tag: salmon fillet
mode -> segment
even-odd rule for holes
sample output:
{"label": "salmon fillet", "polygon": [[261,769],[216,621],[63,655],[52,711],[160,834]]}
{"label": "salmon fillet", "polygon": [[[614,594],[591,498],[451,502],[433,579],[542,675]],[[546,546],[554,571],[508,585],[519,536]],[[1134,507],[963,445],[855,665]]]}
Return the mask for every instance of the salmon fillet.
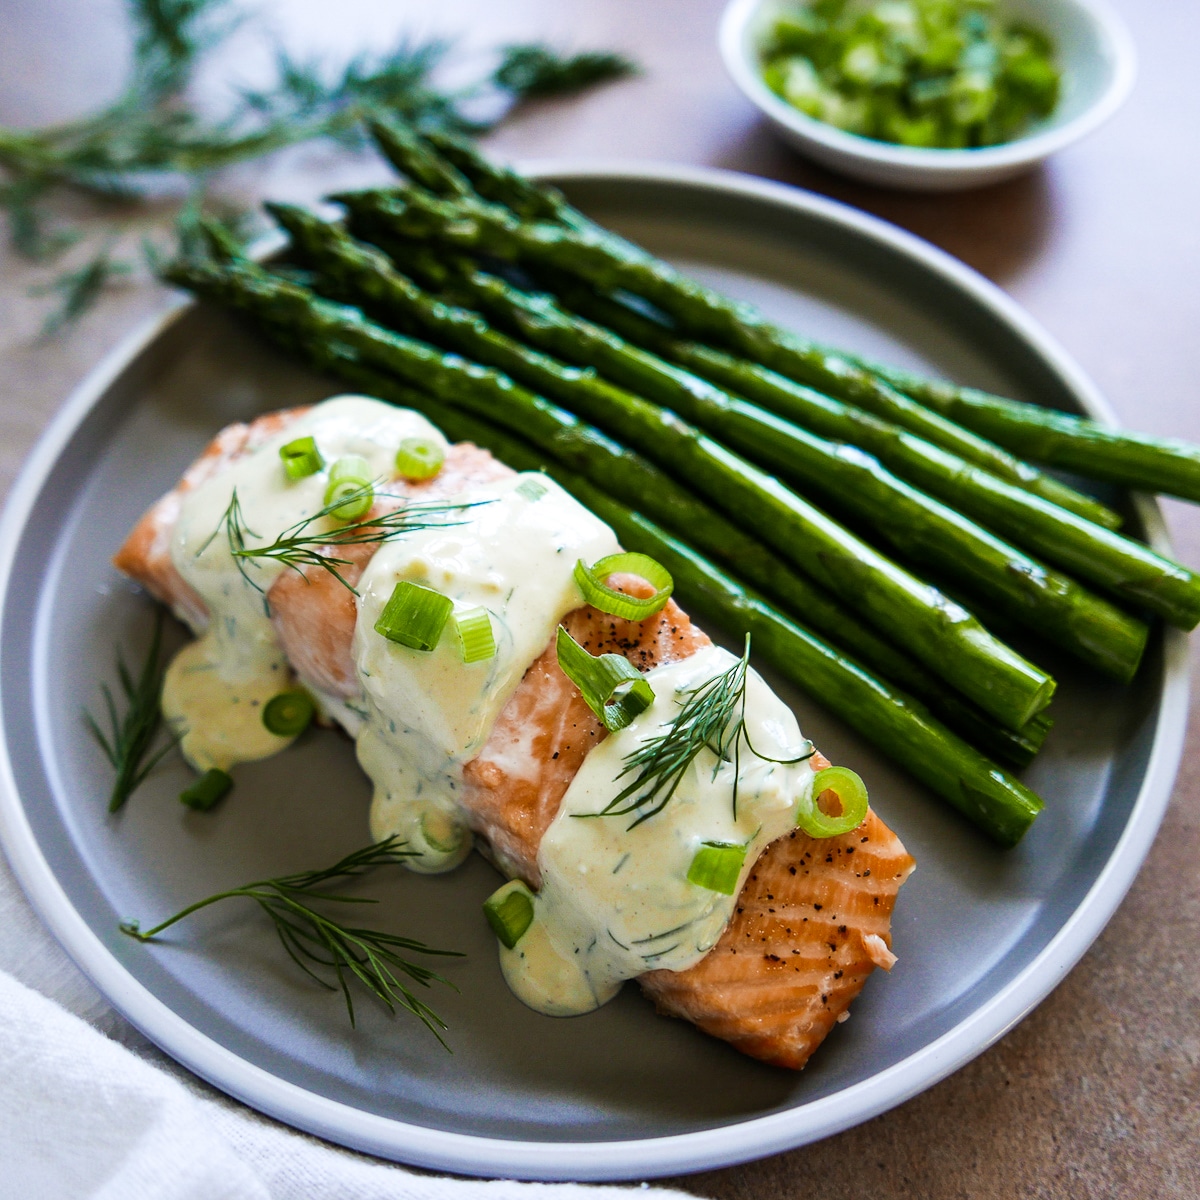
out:
{"label": "salmon fillet", "polygon": [[[565,793],[589,751],[608,733],[559,666],[553,641],[532,665],[499,716],[481,753],[465,767],[465,804],[472,829],[486,839],[496,863],[510,876],[519,876],[536,889],[542,881],[536,857],[542,837],[555,817]],[[592,654],[622,653],[643,670],[687,657],[711,642],[671,599],[656,617],[640,623],[618,618],[587,605],[569,614],[562,622],[571,636]],[[609,585],[639,597],[651,596],[655,590],[637,576],[610,575]]]}
{"label": "salmon fillet", "polygon": [[916,864],[896,836],[871,810],[857,830],[839,837],[815,840],[798,829],[773,842],[759,858],[739,896],[735,916],[714,948],[694,966],[678,972],[659,970],[642,976],[639,982],[661,1013],[684,1018],[750,1056],[778,1066],[799,1070],[837,1022],[849,1016],[849,1006],[876,965],[889,971],[896,958],[890,953],[890,919],[897,892]]}
{"label": "salmon fillet", "polygon": [[[357,613],[356,597],[327,570],[310,565],[299,571],[289,569],[280,575],[267,593],[273,625],[294,670],[308,685],[337,698],[350,699],[360,691],[352,650]],[[513,473],[486,451],[466,442],[450,446],[441,473],[427,481],[392,480],[387,485],[389,493],[415,501],[430,501],[444,498],[469,487],[492,482]],[[379,544],[365,543],[338,548],[336,556],[351,564],[338,570],[353,588],[357,583]],[[390,498],[374,505],[369,515],[378,516],[398,508],[403,501]]]}
{"label": "salmon fillet", "polygon": [[308,408],[293,408],[264,414],[248,424],[235,423],[223,428],[184,474],[177,485],[147,510],[113,559],[114,566],[146,588],[152,595],[165,604],[195,632],[207,626],[208,614],[204,602],[175,570],[170,553],[171,541],[185,495],[219,473],[232,462],[260,446],[303,414]]}
{"label": "salmon fillet", "polygon": [[[248,424],[236,423],[222,429],[185,473],[178,484],[145,512],[113,559],[114,566],[141,585],[195,631],[202,631],[208,622],[207,606],[176,570],[169,551],[174,531],[186,493],[215,476],[237,459],[257,449],[308,411],[306,406],[263,414]],[[340,699],[352,698],[359,690],[351,651],[357,611],[354,595],[323,568],[309,566],[300,571],[285,570],[267,593],[273,621],[282,646],[299,677],[315,689]],[[393,480],[388,483],[389,494],[411,500],[435,500],[477,485],[497,480],[513,473],[486,451],[466,442],[450,446],[442,472],[424,481]],[[378,546],[368,543],[338,548],[337,557],[350,563],[339,572],[354,587]],[[370,515],[380,516],[399,507],[402,500],[389,497],[373,505]]]}
{"label": "salmon fillet", "polygon": [[[638,979],[661,1013],[684,1018],[750,1056],[780,1066],[799,1070],[835,1024],[843,1019],[876,965],[889,971],[895,960],[890,951],[890,918],[898,891],[916,864],[893,832],[871,810],[860,827],[840,837],[816,840],[797,829],[771,843],[759,858],[741,891],[733,918],[715,948],[686,971],[652,971]],[[464,801],[473,830],[485,837],[499,866],[537,888],[541,883],[536,851],[585,755],[608,733],[562,671],[553,644],[535,662],[501,714],[480,755],[467,765]],[[589,607],[570,613],[563,625],[591,654],[622,653],[643,671],[690,656],[711,641],[672,600],[656,617],[641,623],[622,620]],[[611,576],[609,585],[645,597],[654,590],[635,576]],[[830,764],[819,752],[812,763],[817,771]]]}
{"label": "salmon fillet", "polygon": [[[686,1019],[752,1057],[799,1070],[852,1003],[875,966],[891,969],[890,919],[897,893],[915,864],[896,836],[871,810],[859,828],[838,838],[814,839],[797,829],[775,841],[761,854],[741,892],[733,919],[712,951],[686,971],[650,971],[638,980],[661,1013]],[[585,756],[607,733],[560,667],[553,641],[531,666],[504,707],[481,753],[465,767],[463,801],[469,823],[505,872],[539,886],[538,848]],[[357,606],[353,594],[320,568],[283,572],[268,593],[277,635],[301,681],[327,694],[348,698],[358,691],[352,648]],[[170,559],[171,536],[185,493],[259,445],[306,410],[293,408],[220,432],[175,488],[147,511],[113,562],[198,630],[208,621],[203,603],[179,576]],[[592,654],[619,652],[644,671],[691,655],[711,641],[672,599],[653,619],[629,622],[587,606],[569,613],[562,624]],[[428,482],[388,484],[400,496],[435,499],[512,473],[487,452],[467,443],[451,446],[441,473]],[[352,563],[341,573],[356,584],[376,547],[366,543],[338,552]],[[610,584],[637,596],[653,591],[636,576],[612,576]],[[813,765],[829,765],[818,753]]]}

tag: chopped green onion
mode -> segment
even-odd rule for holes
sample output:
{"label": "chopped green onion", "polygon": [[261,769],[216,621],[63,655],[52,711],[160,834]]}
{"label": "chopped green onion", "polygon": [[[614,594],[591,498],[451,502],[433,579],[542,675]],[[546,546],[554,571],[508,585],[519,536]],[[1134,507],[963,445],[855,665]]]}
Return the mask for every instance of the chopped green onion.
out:
{"label": "chopped green onion", "polygon": [[299,687],[277,694],[265,706],[262,713],[262,722],[271,733],[283,737],[295,737],[304,731],[312,721],[316,711],[315,703],[307,691]]}
{"label": "chopped green onion", "polygon": [[325,466],[324,461],[318,450],[314,439],[310,436],[293,440],[280,448],[279,452],[287,478],[294,482],[319,472]]}
{"label": "chopped green onion", "polygon": [[408,581],[397,582],[390,598],[375,623],[374,629],[387,639],[413,649],[431,653],[436,647],[453,609],[453,603],[449,598],[430,588]]}
{"label": "chopped green onion", "polygon": [[205,812],[210,810],[233,788],[233,781],[229,774],[217,768],[212,768],[181,793],[179,798],[182,803],[195,810]]}
{"label": "chopped green onion", "polygon": [[644,676],[623,656],[609,653],[594,657],[582,647],[560,626],[558,630],[556,647],[559,666],[579,689],[588,705],[609,731],[621,730],[654,702],[654,692]]}
{"label": "chopped green onion", "polygon": [[[576,562],[574,577],[587,603],[604,612],[627,620],[642,621],[660,612],[673,592],[673,580],[667,569],[655,560],[643,554],[627,552],[606,556],[590,567],[581,559]],[[657,589],[650,598],[637,598],[610,588],[605,581],[612,573],[626,573],[636,575],[644,579]]]}
{"label": "chopped green onion", "polygon": [[442,853],[450,853],[460,848],[466,835],[466,830],[443,811],[432,811],[421,814],[420,825],[422,836],[432,850]]}
{"label": "chopped green onion", "polygon": [[486,919],[502,944],[509,949],[514,948],[531,925],[534,917],[534,897],[529,888],[520,880],[513,880],[499,888],[484,902],[483,908]]}
{"label": "chopped green onion", "polygon": [[357,455],[348,455],[337,459],[330,469],[324,500],[326,506],[338,505],[330,513],[336,518],[345,521],[356,520],[366,515],[373,503],[374,493],[369,467],[365,459]]}
{"label": "chopped green onion", "polygon": [[815,0],[782,15],[761,34],[759,55],[764,83],[782,99],[810,117],[863,136],[915,147],[963,148],[989,146],[1013,140],[1055,109],[1062,81],[1052,39],[991,0]]}
{"label": "chopped green onion", "polygon": [[728,896],[735,894],[746,854],[746,845],[718,842],[704,842],[696,853],[687,873],[688,881],[700,887]]}
{"label": "chopped green onion", "polygon": [[[863,781],[855,772],[840,766],[832,766],[817,772],[813,779],[811,795],[807,806],[802,803],[796,823],[812,837],[821,838],[834,837],[851,831],[861,824],[866,815],[868,804],[868,793]],[[840,815],[830,815],[821,806],[822,797],[831,796],[826,802],[827,808],[834,799],[840,805]]]}
{"label": "chopped green onion", "polygon": [[439,473],[444,463],[445,453],[441,445],[430,439],[418,437],[410,437],[402,440],[396,455],[395,464],[397,472],[405,479],[418,481],[432,478]]}
{"label": "chopped green onion", "polygon": [[526,478],[513,490],[519,495],[531,502],[535,502],[547,493],[548,487],[542,482],[535,478]]}
{"label": "chopped green onion", "polygon": [[455,621],[462,660],[466,665],[490,659],[495,656],[496,648],[490,614],[485,607],[481,606],[456,614]]}

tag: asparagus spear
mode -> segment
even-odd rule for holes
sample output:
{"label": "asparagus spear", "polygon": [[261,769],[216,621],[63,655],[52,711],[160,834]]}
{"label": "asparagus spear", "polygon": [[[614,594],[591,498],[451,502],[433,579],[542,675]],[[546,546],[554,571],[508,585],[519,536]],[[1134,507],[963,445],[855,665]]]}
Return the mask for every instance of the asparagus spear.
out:
{"label": "asparagus spear", "polygon": [[680,366],[822,436],[856,445],[875,455],[896,474],[1023,547],[1115,596],[1121,602],[1159,615],[1180,628],[1191,629],[1200,621],[1200,575],[1131,539],[1093,523],[1010,484],[907,431],[807,388],[758,364],[673,335],[669,330],[624,305],[557,278],[552,285],[572,309]]}
{"label": "asparagus spear", "polygon": [[392,121],[374,120],[369,123],[369,129],[379,149],[397,171],[434,195],[454,199],[485,199],[500,205],[522,219],[552,221],[574,228],[594,227],[590,221],[570,205],[556,189],[533,183],[516,172],[493,163],[478,151],[471,139],[453,133],[429,131],[420,136],[410,127]]}
{"label": "asparagus spear", "polygon": [[[812,628],[841,658],[859,662],[887,686],[901,690],[927,705],[946,726],[984,755],[1017,769],[1027,766],[1040,751],[1053,724],[1044,710],[1018,732],[995,725],[984,713],[830,601],[760,544],[748,539],[713,510],[685,492],[647,463],[634,475],[627,470],[633,456],[618,449],[615,459],[598,454],[575,465],[586,467],[586,475],[572,470],[488,422],[443,404],[425,393],[342,357],[333,364],[337,373],[369,394],[421,411],[453,440],[475,442],[518,470],[545,470],[586,504],[602,495],[619,494],[626,509],[633,498],[645,521],[658,521],[658,511],[675,524],[674,537],[688,537],[694,553],[724,560],[727,567],[782,608],[792,622]],[[667,502],[625,485],[647,479],[667,493]],[[276,332],[276,341],[306,353],[306,347]],[[784,671],[784,664],[767,654],[773,665]],[[872,741],[870,731],[859,729]]]}
{"label": "asparagus spear", "polygon": [[[1037,718],[1019,733],[999,728],[970,703],[871,631],[768,550],[646,461],[597,434],[586,457],[576,454],[574,464],[598,485],[614,491],[653,519],[714,557],[842,648],[847,648],[872,670],[924,701],[946,722],[990,755],[1017,766],[1025,766],[1040,749],[1050,724]],[[315,286],[333,299],[357,300],[384,318],[405,320],[421,310],[427,326],[453,339],[461,349],[485,361],[497,358],[509,340],[483,327],[476,314],[443,306],[393,270],[387,258],[301,208],[278,204],[266,206],[290,235],[304,262],[318,270]]]}
{"label": "asparagus spear", "polygon": [[[910,649],[916,658],[1002,723],[1017,731],[1048,703],[1056,686],[1052,678],[990,635],[966,610],[891,562],[788,489],[671,415],[614,389],[611,423],[675,473],[692,479],[738,521],[747,521],[820,586],[853,605],[879,629]],[[218,264],[191,262],[176,263],[165,272],[170,281],[263,318],[287,324],[328,347],[328,355],[355,358],[425,388],[443,400],[495,415],[519,411],[520,429],[571,442],[586,438],[586,430],[562,426],[567,415],[498,372],[442,353],[423,343],[388,332],[364,319],[359,311],[317,299],[310,291],[245,263]]]}
{"label": "asparagus spear", "polygon": [[[891,475],[866,453],[817,438],[625,343],[615,336],[566,315],[545,297],[529,298],[490,276],[475,272],[476,291],[497,297],[506,314],[517,313],[525,339],[567,355],[584,345],[583,360],[607,367],[646,394],[673,404],[679,413],[779,475],[822,489],[835,503],[867,520],[907,557],[945,573],[965,586],[981,588],[1013,618],[1025,622],[1093,666],[1125,682],[1137,671],[1148,633],[1146,625],[999,540],[964,517]],[[604,423],[613,408],[615,391],[491,330],[472,314],[449,311],[392,269],[381,255],[302,210],[277,205],[268,207],[333,286],[338,300],[373,303],[385,319],[420,325],[422,333],[482,362],[497,366],[588,419]],[[586,351],[598,345],[599,359]]]}
{"label": "asparagus spear", "polygon": [[1006,774],[930,716],[920,705],[816,637],[796,621],[789,620],[688,546],[578,475],[555,464],[542,464],[535,450],[479,418],[450,410],[422,393],[358,366],[342,364],[351,379],[371,393],[424,412],[455,440],[469,440],[488,449],[517,470],[545,469],[572,494],[613,527],[624,547],[652,555],[672,572],[678,592],[698,615],[736,634],[751,631],[754,648],[770,665],[827,708],[1006,848],[1016,845],[1043,807],[1041,799],[1018,780]]}
{"label": "asparagus spear", "polygon": [[[612,414],[614,402],[646,406],[632,396],[622,396],[613,389],[487,329],[475,314],[451,310],[424,295],[410,281],[398,276],[378,254],[302,210],[279,205],[269,207],[312,261],[320,265],[338,298],[371,303],[393,320],[410,323],[411,318],[460,351],[521,376],[542,390],[566,399],[589,396],[589,416]],[[1060,619],[1055,626],[1066,641],[1080,649],[1084,656],[1126,679],[1135,668],[1145,642],[1145,627],[1104,605],[1105,630],[1088,641],[1080,637],[1079,628],[1089,629],[1092,618],[1085,612],[1089,599],[1075,595],[1069,623]],[[1008,566],[996,574],[997,582],[1004,587],[1015,576]],[[1060,597],[1049,592],[1049,599],[1056,604]]]}
{"label": "asparagus spear", "polygon": [[389,119],[377,118],[368,122],[369,131],[380,150],[392,165],[410,179],[435,195],[464,198],[476,196],[476,191],[468,177],[455,167],[449,159],[416,134],[412,127]]}
{"label": "asparagus spear", "polygon": [[[801,625],[782,616],[762,598],[745,589],[703,557],[575,473],[551,463],[548,473],[612,526],[625,547],[652,555],[671,570],[679,592],[698,615],[737,633],[752,632],[754,647],[772,666],[949,803],[1005,848],[1016,845],[1044,806],[1039,797],[940,724],[919,703],[875,677],[849,657],[828,646]],[[410,388],[345,356],[333,356],[335,370],[371,394],[424,412],[453,440],[468,440],[489,449],[518,471],[542,467],[542,456],[533,448],[475,416],[448,407],[418,389]],[[316,346],[310,338],[283,332],[281,341],[310,358]]]}
{"label": "asparagus spear", "polygon": [[[629,344],[610,332],[568,315],[545,296],[529,296],[486,273],[468,269],[457,274],[456,282],[467,285],[472,301],[538,346],[602,370],[610,377],[675,410],[743,454],[787,479],[821,491],[834,506],[865,521],[904,556],[985,597],[1010,618],[1030,627],[1089,664],[1127,683],[1137,669],[1149,634],[1145,623],[1044,566],[957,512],[893,476],[867,453],[823,440]],[[1142,578],[1154,572],[1159,583],[1178,581],[1183,599],[1200,604],[1200,580],[1188,597],[1188,572],[1115,535],[1109,535],[1137,565]],[[583,387],[555,388],[517,362],[507,369],[528,383],[550,389],[567,406],[601,422]],[[971,468],[929,445],[933,460],[961,489],[963,477],[956,467]],[[1064,512],[1083,532],[1109,533]],[[1053,513],[1056,507],[1029,495],[1030,500]],[[881,423],[856,410],[848,410],[865,422]],[[1200,617],[1183,608],[1183,622]],[[1169,609],[1178,620],[1180,608]]]}
{"label": "asparagus spear", "polygon": [[[591,221],[570,205],[556,189],[533,183],[517,173],[496,165],[479,152],[470,140],[450,132],[430,131],[424,135],[425,144],[468,179],[477,195],[503,206],[522,219],[555,221],[571,228],[580,229],[594,227]],[[403,173],[412,177],[405,162],[393,159],[393,164]]]}
{"label": "asparagus spear", "polygon": [[361,227],[377,226],[405,237],[432,239],[463,249],[566,271],[605,291],[625,289],[648,298],[676,320],[687,333],[702,339],[713,338],[755,361],[910,429],[1019,486],[1114,529],[1120,518],[1091,498],[1085,497],[891,388],[849,360],[830,353],[770,323],[748,305],[731,302],[618,236],[593,227],[574,229],[550,222],[524,223],[496,205],[466,200],[443,200],[416,186],[400,190],[359,192],[332,197],[347,207]]}
{"label": "asparagus spear", "polygon": [[[1120,485],[1172,494],[1200,503],[1200,447],[1181,441],[1120,432],[1086,419],[1024,404],[847,355],[840,354],[892,388],[1015,455]],[[557,222],[575,230],[600,228],[566,202],[560,192],[493,163],[468,139],[453,133],[431,133],[405,141],[415,149],[400,152],[374,129],[385,155],[400,172],[438,196],[469,197],[471,193],[504,207],[521,220]],[[1114,530],[1120,525],[1119,516],[1097,506],[1091,513],[1070,505],[1067,509]],[[446,186],[427,165],[431,160],[456,173],[451,186]],[[1171,621],[1171,614],[1146,605]],[[840,356],[836,348],[824,347],[829,354]],[[1055,560],[1038,544],[1032,547]],[[1062,561],[1058,564],[1073,569],[1073,562]]]}
{"label": "asparagus spear", "polygon": [[1185,441],[1120,430],[1089,419],[996,396],[980,390],[927,379],[900,370],[871,364],[868,368],[929,409],[1035,461],[1122,486],[1170,495],[1200,503],[1200,446]]}

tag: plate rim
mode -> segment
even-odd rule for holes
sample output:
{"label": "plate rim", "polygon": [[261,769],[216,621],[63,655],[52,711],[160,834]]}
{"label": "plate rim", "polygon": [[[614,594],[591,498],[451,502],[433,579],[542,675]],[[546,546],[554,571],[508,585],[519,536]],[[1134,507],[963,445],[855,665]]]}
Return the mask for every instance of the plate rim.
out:
{"label": "plate rim", "polygon": [[[171,1057],[227,1094],[284,1123],[345,1146],[416,1166],[465,1174],[545,1180],[629,1180],[719,1168],[795,1148],[859,1125],[932,1086],[994,1044],[1052,991],[1097,938],[1132,885],[1163,819],[1183,752],[1188,708],[1189,680],[1186,633],[1163,630],[1163,679],[1151,752],[1129,819],[1092,887],[1043,949],[1003,988],[940,1037],[901,1061],[840,1092],[779,1112],[700,1131],[654,1138],[588,1142],[533,1142],[446,1132],[370,1113],[308,1091],[255,1066],[194,1028],[129,974],[74,908],[42,852],[20,802],[5,733],[0,727],[0,841],[29,901],[68,954],[112,1005]],[[657,183],[756,200],[835,223],[917,261],[999,317],[1060,374],[1091,416],[1115,425],[1113,411],[1081,368],[1039,323],[995,284],[925,240],[870,214],[799,188],[718,168],[570,158],[525,163],[528,173],[557,181]],[[182,297],[120,341],[80,383],[38,440],[14,483],[0,522],[0,624],[3,620],[16,551],[39,489],[78,426],[125,370],[194,305]],[[1133,494],[1134,505],[1155,549],[1171,552],[1160,506],[1147,495]],[[0,643],[0,672],[7,651]]]}

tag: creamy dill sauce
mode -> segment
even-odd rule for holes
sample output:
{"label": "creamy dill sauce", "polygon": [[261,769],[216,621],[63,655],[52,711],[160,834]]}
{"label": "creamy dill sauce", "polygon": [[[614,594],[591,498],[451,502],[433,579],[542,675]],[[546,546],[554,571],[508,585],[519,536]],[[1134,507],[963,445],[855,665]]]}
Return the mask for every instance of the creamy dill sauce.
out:
{"label": "creamy dill sauce", "polygon": [[[483,748],[500,712],[565,615],[584,603],[573,576],[577,559],[592,562],[621,549],[611,529],[544,475],[528,474],[473,488],[444,502],[463,505],[378,547],[361,577],[353,650],[361,694],[350,699],[316,696],[323,711],[356,738],[358,758],[374,786],[370,829],[377,840],[397,834],[416,855],[407,864],[419,871],[445,871],[464,859],[472,846],[459,804],[463,767]],[[631,817],[595,817],[619,790],[625,757],[660,734],[677,715],[686,693],[733,666],[734,657],[712,646],[647,674],[657,699],[632,725],[608,738],[587,755],[538,851],[542,879],[533,923],[514,949],[500,948],[502,969],[513,991],[531,1007],[557,1016],[588,1012],[614,996],[624,980],[657,968],[681,970],[695,963],[718,941],[737,901],[687,881],[688,868],[704,841],[746,845],[742,880],[767,844],[793,827],[797,803],[812,789],[810,765],[773,763],[743,749],[738,770],[738,812],[732,808],[735,767],[702,750],[664,811],[630,830]],[[266,757],[290,742],[267,731],[260,718],[266,702],[296,683],[271,623],[264,597],[285,565],[265,559],[234,560],[223,523],[236,488],[248,548],[265,545],[324,507],[327,471],[290,482],[279,457],[281,445],[311,435],[327,465],[346,454],[363,456],[374,479],[392,478],[396,449],[405,437],[421,437],[447,447],[442,434],[419,414],[364,397],[344,395],[318,405],[261,446],[185,496],[170,550],[176,569],[205,601],[211,620],[168,667],[162,705],[189,761],[200,770]],[[463,664],[452,619],[432,653],[391,643],[374,625],[400,580],[424,584],[452,599],[457,613],[482,606],[489,612],[497,653],[483,662]],[[804,744],[792,713],[753,670],[747,672],[745,722],[753,748],[773,759],[793,758]],[[517,774],[527,748],[517,745],[504,766]]]}
{"label": "creamy dill sauce", "polygon": [[200,770],[271,756],[292,740],[271,734],[261,722],[262,707],[270,698],[295,683],[279,644],[263,598],[285,565],[266,559],[242,560],[248,580],[237,567],[222,522],[236,488],[246,530],[248,548],[270,544],[286,529],[323,508],[326,471],[292,482],[285,473],[278,449],[294,439],[312,435],[327,465],[344,455],[362,455],[374,478],[391,479],[399,441],[407,437],[429,438],[445,448],[447,444],[440,432],[420,414],[365,397],[344,395],[315,406],[254,452],[239,459],[185,496],[171,545],[172,561],[182,577],[204,599],[211,619],[200,637],[172,661],[164,682],[163,714],[180,735],[184,756]]}
{"label": "creamy dill sauce", "polygon": [[[455,523],[417,531],[380,546],[363,575],[354,653],[369,716],[358,738],[358,760],[376,785],[370,828],[377,839],[397,833],[421,854],[409,864],[421,870],[445,870],[469,853],[470,842],[457,811],[463,766],[482,749],[499,714],[526,671],[548,645],[561,618],[584,602],[572,575],[578,559],[591,562],[620,550],[613,532],[550,479],[528,473],[473,489]],[[496,652],[492,659],[468,665],[462,662],[456,635],[449,624],[434,652],[412,650],[381,637],[373,627],[398,580],[420,583],[452,599],[458,612],[481,606],[490,613]]]}
{"label": "creamy dill sauce", "polygon": [[[613,998],[624,980],[654,969],[682,970],[694,964],[716,943],[731,918],[742,883],[765,846],[794,827],[798,801],[811,791],[813,772],[807,761],[789,765],[767,761],[742,748],[738,776],[738,812],[733,816],[734,765],[702,749],[668,805],[659,813],[630,830],[631,816],[595,817],[616,794],[625,757],[659,735],[678,713],[685,694],[734,665],[735,657],[719,647],[709,647],[681,661],[653,669],[646,675],[655,693],[655,703],[626,728],[610,736],[587,755],[538,851],[543,884],[535,899],[533,924],[513,949],[500,948],[502,969],[512,990],[528,1005],[547,1014],[564,1016],[588,1012]],[[755,671],[747,672],[745,726],[754,749],[769,758],[788,759],[803,753],[804,745],[795,717]],[[705,841],[747,845],[742,875],[733,897],[690,884],[686,875],[694,856]]]}

